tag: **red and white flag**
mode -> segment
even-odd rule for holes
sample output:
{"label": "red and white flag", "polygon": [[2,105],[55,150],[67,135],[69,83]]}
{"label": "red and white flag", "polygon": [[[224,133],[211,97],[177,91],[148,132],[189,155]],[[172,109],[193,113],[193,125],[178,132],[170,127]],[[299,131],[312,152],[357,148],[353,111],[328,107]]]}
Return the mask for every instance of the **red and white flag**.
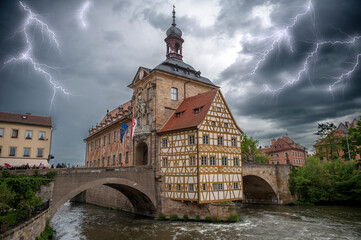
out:
{"label": "red and white flag", "polygon": [[130,138],[132,139],[133,138],[135,129],[137,125],[137,121],[135,117],[132,117],[132,121],[131,132]]}

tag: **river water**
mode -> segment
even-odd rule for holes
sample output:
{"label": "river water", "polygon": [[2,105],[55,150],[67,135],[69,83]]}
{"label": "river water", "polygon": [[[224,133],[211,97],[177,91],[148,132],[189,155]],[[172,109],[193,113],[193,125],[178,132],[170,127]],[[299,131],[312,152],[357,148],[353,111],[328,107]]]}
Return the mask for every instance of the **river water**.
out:
{"label": "river water", "polygon": [[247,206],[237,205],[237,210],[241,221],[237,223],[212,223],[160,221],[91,205],[67,202],[54,216],[51,223],[57,233],[55,239],[60,240],[66,240],[87,239],[91,240],[126,239],[177,239],[181,240],[200,239],[321,239],[361,239],[361,207],[331,206]]}

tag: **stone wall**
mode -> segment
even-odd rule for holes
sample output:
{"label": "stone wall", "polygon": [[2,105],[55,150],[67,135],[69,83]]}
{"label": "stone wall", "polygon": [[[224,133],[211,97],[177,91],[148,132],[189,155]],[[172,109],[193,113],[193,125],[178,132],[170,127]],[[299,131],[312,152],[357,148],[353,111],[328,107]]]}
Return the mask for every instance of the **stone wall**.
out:
{"label": "stone wall", "polygon": [[19,226],[16,227],[0,235],[0,240],[32,240],[39,236],[44,229],[46,225],[46,220],[50,218],[49,210],[47,210],[42,213]]}
{"label": "stone wall", "polygon": [[128,199],[121,193],[119,191],[107,186],[101,185],[103,186],[94,187],[87,190],[84,195],[82,200],[86,203],[92,204],[105,207],[110,207],[120,209],[124,210],[122,211],[132,212],[132,205]]}
{"label": "stone wall", "polygon": [[41,190],[38,192],[36,194],[37,197],[41,197],[43,203],[49,201],[47,200],[51,200],[52,196],[53,189],[54,185],[54,183],[53,181],[48,184],[50,185],[43,185],[41,186]]}
{"label": "stone wall", "polygon": [[205,219],[205,217],[211,217],[214,221],[218,219],[226,221],[231,215],[235,215],[237,214],[235,206],[233,203],[229,204],[220,204],[216,203],[204,204],[200,204],[188,202],[175,201],[167,199],[164,199],[162,205],[162,212],[168,219],[171,215],[176,214],[182,219],[185,214],[188,215],[189,219],[196,219],[196,216],[198,216],[202,219]]}

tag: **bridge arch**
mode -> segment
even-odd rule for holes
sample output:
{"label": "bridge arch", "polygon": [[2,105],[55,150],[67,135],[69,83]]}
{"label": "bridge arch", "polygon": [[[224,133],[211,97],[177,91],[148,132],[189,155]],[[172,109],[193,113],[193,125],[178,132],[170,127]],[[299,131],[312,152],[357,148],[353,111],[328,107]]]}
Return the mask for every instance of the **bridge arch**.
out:
{"label": "bridge arch", "polygon": [[81,185],[69,191],[64,195],[58,199],[52,199],[51,208],[51,215],[53,216],[62,205],[69,200],[70,200],[79,194],[93,187],[104,185],[108,186],[115,189],[119,191],[127,197],[132,204],[134,208],[136,213],[149,216],[153,216],[156,210],[156,200],[155,196],[151,194],[141,185],[130,180],[122,178],[103,178],[94,180]]}
{"label": "bridge arch", "polygon": [[270,204],[278,204],[279,202],[279,198],[277,192],[277,186],[270,181],[266,178],[252,174],[247,174],[249,175],[243,175],[243,180],[244,202],[247,203]]}

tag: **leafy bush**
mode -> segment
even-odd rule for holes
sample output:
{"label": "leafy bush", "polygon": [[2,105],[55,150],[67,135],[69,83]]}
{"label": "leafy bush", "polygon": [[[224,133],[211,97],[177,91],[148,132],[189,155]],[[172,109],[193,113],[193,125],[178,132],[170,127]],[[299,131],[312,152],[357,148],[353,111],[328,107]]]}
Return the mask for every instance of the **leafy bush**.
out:
{"label": "leafy bush", "polygon": [[206,216],[208,217],[205,217],[205,221],[208,222],[212,222],[212,218],[210,216]]}
{"label": "leafy bush", "polygon": [[198,222],[202,220],[201,219],[200,216],[197,215],[195,220]]}
{"label": "leafy bush", "polygon": [[158,220],[163,221],[166,219],[165,215],[161,213],[158,215]]}
{"label": "leafy bush", "polygon": [[178,215],[176,214],[174,214],[170,216],[170,220],[173,221],[175,221],[179,220]]}
{"label": "leafy bush", "polygon": [[229,222],[239,222],[239,218],[238,215],[231,215],[229,218]]}
{"label": "leafy bush", "polygon": [[54,179],[57,174],[57,172],[55,171],[51,171],[46,174],[46,178],[50,179]]}
{"label": "leafy bush", "polygon": [[310,157],[306,159],[306,164],[302,167],[292,169],[289,180],[289,184],[290,192],[298,196],[299,201],[310,203],[361,203],[361,170],[354,161],[348,162],[342,162],[340,159],[336,161],[320,163],[319,160],[314,157]]}
{"label": "leafy bush", "polygon": [[[30,216],[32,212],[34,212],[36,207],[41,204],[42,201],[41,198],[36,196],[36,192],[40,191],[42,185],[48,185],[50,181],[48,180],[48,176],[40,176],[36,170],[33,176],[17,175],[12,175],[7,171],[3,171],[0,175],[0,209],[2,213],[6,213],[6,210],[10,208],[16,209],[17,215],[17,220]],[[49,172],[49,176],[55,176],[54,173]]]}
{"label": "leafy bush", "polygon": [[183,219],[184,221],[188,221],[189,219],[188,215],[186,214],[184,214]]}
{"label": "leafy bush", "polygon": [[52,239],[53,235],[54,237],[55,232],[53,228],[49,225],[49,221],[48,220],[44,230],[40,235],[41,236],[36,237],[36,240],[47,240]]}

